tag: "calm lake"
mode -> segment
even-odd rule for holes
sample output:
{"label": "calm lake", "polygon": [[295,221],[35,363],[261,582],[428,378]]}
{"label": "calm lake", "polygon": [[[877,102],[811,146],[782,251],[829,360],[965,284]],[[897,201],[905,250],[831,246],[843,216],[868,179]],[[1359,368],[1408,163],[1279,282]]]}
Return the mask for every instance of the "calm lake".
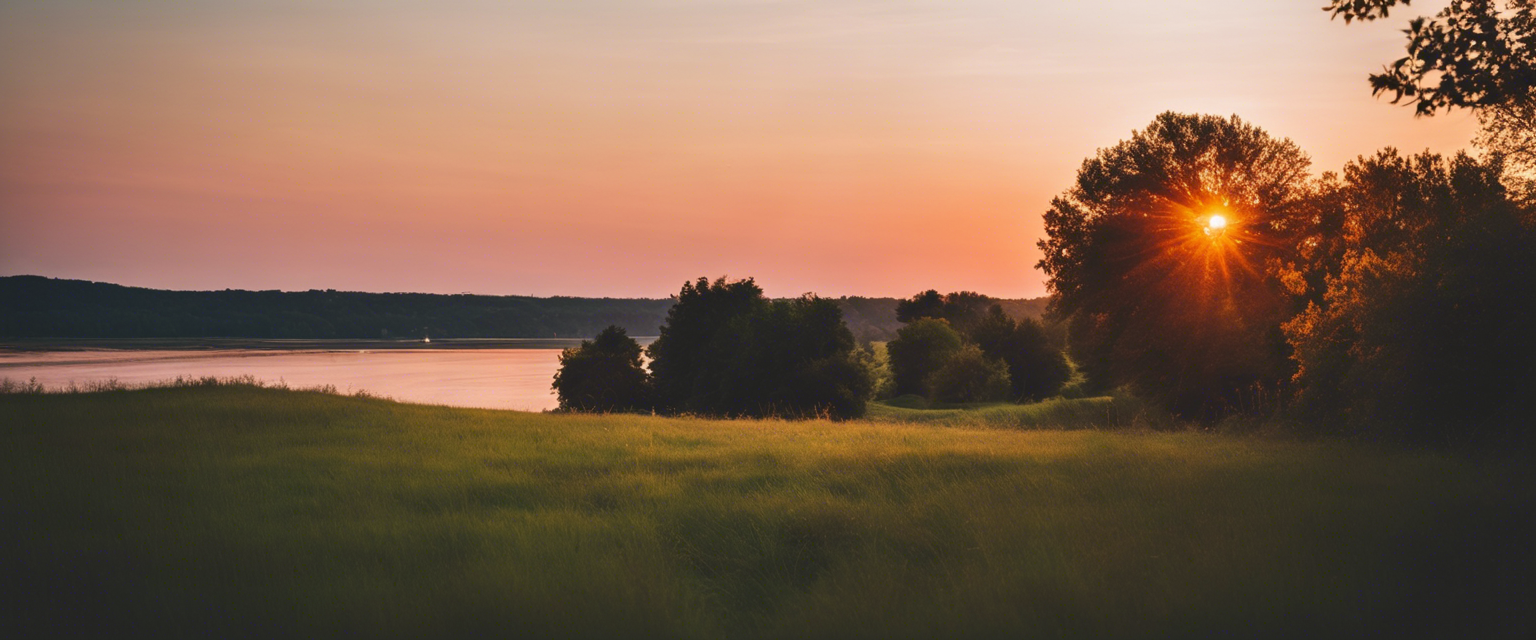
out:
{"label": "calm lake", "polygon": [[511,340],[497,344],[513,348],[277,349],[273,348],[239,349],[167,350],[144,349],[0,350],[0,377],[22,382],[34,379],[51,390],[77,384],[113,380],[129,385],[166,381],[181,377],[228,377],[249,375],[268,383],[282,382],[292,387],[334,386],[338,391],[350,393],[362,390],[404,402],[543,412],[558,405],[550,387],[562,345],[539,339],[522,346]]}

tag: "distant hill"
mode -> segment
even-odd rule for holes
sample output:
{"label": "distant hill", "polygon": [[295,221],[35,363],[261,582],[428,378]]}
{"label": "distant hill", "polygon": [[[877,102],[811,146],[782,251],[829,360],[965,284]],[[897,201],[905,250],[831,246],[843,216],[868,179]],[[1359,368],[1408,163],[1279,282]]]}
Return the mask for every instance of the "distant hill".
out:
{"label": "distant hill", "polygon": [[[314,290],[297,292],[229,290],[215,291],[172,291],[33,276],[0,277],[0,339],[43,338],[218,338],[331,339],[450,338],[516,338],[591,337],[612,323],[624,327],[635,336],[656,335],[673,300],[645,299],[373,293]],[[839,298],[849,327],[860,340],[888,340],[900,326],[895,317],[896,298]],[[998,301],[1014,317],[1035,317],[1043,313],[1046,298]]]}

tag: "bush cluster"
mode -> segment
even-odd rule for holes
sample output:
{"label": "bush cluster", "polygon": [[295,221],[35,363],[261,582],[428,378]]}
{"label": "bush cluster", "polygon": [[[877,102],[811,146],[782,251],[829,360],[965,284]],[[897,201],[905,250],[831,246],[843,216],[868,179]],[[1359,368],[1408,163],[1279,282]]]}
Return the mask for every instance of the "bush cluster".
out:
{"label": "bush cluster", "polygon": [[560,354],[560,367],[555,376],[553,384],[561,409],[569,411],[598,412],[627,412],[648,410],[654,405],[653,390],[649,379],[641,364],[642,349],[636,341],[628,336],[625,329],[610,325],[592,341],[583,340],[579,347],[567,349]]}
{"label": "bush cluster", "polygon": [[649,372],[642,364],[640,346],[617,327],[611,327],[596,339],[564,352],[554,386],[563,409],[575,411],[650,411],[726,417],[854,418],[862,416],[877,379],[872,372],[873,354],[859,352],[836,301],[809,295],[790,300],[768,300],[752,279],[734,281],[701,279],[684,284],[649,350]]}
{"label": "bush cluster", "polygon": [[985,305],[990,299],[968,291],[941,295],[932,290],[917,294],[898,306],[898,317],[908,323],[887,346],[895,394],[918,394],[937,402],[958,403],[1010,400],[1017,401],[1037,400],[1056,395],[1072,374],[1060,345],[1052,342],[1043,326],[1036,319],[1013,320],[998,304]]}

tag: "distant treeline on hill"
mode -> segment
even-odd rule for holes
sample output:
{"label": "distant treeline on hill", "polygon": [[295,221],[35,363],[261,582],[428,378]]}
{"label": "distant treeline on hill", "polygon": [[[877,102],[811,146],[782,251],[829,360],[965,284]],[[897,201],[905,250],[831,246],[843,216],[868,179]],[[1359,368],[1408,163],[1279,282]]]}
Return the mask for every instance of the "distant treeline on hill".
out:
{"label": "distant treeline on hill", "polygon": [[[216,291],[171,291],[33,276],[0,277],[0,338],[251,338],[284,339],[514,338],[590,338],[611,324],[627,328],[632,335],[654,335],[665,319],[672,299],[644,299],[373,293],[312,290],[299,292],[230,290]],[[848,326],[859,340],[890,340],[902,325],[895,317],[896,298],[838,298]],[[1045,308],[1046,298],[998,301],[1010,315],[1021,318],[1039,316]]]}

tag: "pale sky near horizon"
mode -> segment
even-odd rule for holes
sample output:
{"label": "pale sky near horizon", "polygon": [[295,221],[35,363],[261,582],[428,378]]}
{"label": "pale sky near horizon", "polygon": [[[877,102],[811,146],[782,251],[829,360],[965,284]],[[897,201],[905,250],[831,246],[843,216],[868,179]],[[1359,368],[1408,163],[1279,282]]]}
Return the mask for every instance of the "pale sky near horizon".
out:
{"label": "pale sky near horizon", "polygon": [[1401,56],[1406,19],[1438,11],[1444,1],[1396,9],[1390,20],[1348,26],[1320,11],[1326,0],[874,1],[675,0],[582,2],[404,1],[134,3],[0,1],[0,275],[31,274],[173,289],[308,289],[663,298],[696,276],[753,276],[771,294],[905,296],[929,288],[1025,298],[1045,293],[1036,244],[1050,199],[1071,185],[1081,161],[1168,111],[1241,116],[1309,152],[1315,174],[1386,146],[1446,153],[1469,147],[1477,122],[1465,111],[1426,119],[1370,95],[1366,74]]}

